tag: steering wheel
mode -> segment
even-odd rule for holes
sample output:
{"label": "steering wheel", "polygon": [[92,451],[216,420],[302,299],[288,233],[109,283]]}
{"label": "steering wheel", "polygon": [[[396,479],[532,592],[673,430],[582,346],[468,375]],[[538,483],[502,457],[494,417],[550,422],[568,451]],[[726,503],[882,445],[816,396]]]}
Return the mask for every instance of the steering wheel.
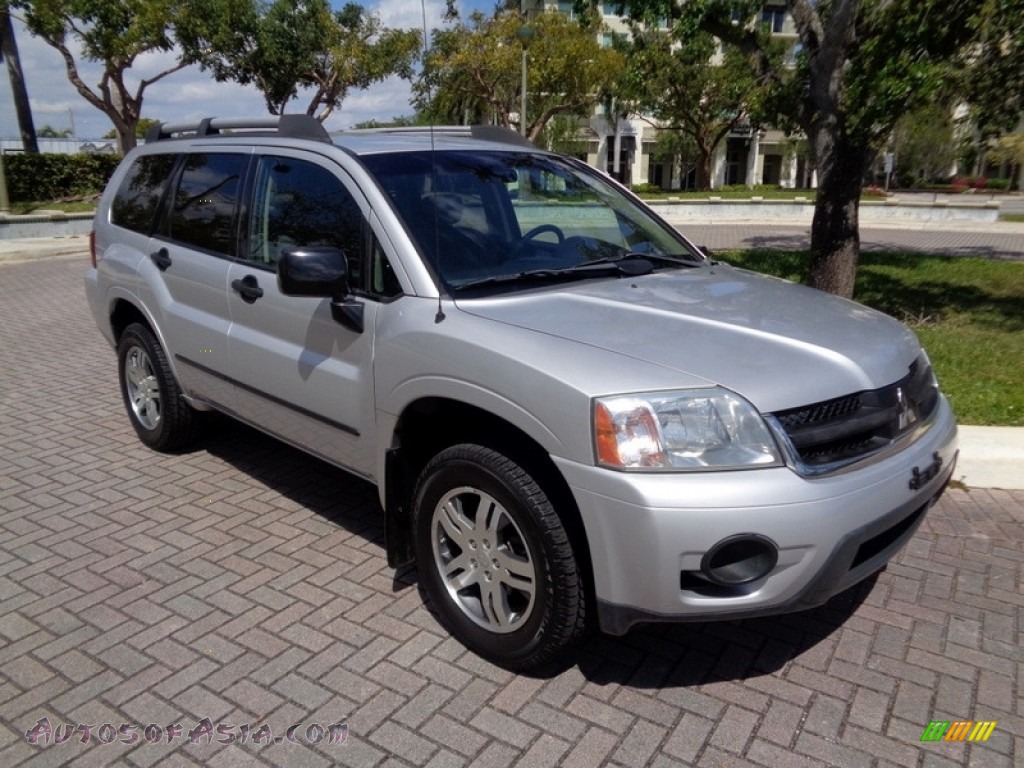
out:
{"label": "steering wheel", "polygon": [[556,226],[551,224],[542,224],[530,230],[521,236],[521,242],[525,242],[534,238],[541,234],[548,232],[555,233],[559,245],[564,242],[565,238],[564,232]]}

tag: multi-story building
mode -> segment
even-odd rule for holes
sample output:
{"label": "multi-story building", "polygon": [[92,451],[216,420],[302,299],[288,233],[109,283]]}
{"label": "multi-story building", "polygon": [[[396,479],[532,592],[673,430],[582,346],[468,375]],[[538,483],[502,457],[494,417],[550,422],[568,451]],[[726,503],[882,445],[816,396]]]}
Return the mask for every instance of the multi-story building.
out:
{"label": "multi-story building", "polygon": [[[683,189],[695,186],[696,169],[682,169],[658,158],[655,150],[659,128],[653,119],[638,115],[619,115],[600,105],[581,130],[581,140],[587,143],[586,159],[589,163],[630,184],[651,184],[666,189]],[[786,187],[805,187],[814,185],[814,176],[803,143],[792,140],[779,130],[742,123],[718,147],[713,159],[711,186],[777,184]],[[760,22],[769,26],[773,35],[792,41],[794,51],[798,41],[798,34],[783,0],[766,0]],[[628,35],[629,29],[624,18],[616,12],[616,2],[603,2],[599,4],[605,29],[601,33],[604,44],[611,44],[612,35]],[[574,13],[572,0],[522,0],[522,7],[527,16],[545,10],[557,10],[570,16]]]}

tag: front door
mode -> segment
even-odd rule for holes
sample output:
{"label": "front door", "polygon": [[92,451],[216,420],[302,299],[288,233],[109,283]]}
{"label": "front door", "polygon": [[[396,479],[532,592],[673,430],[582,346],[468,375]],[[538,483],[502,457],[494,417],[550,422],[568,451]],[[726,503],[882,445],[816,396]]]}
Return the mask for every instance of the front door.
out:
{"label": "front door", "polygon": [[334,246],[348,256],[350,284],[357,293],[364,280],[367,248],[366,202],[346,185],[340,167],[336,173],[299,155],[282,151],[277,155],[256,157],[251,201],[245,226],[242,259],[230,266],[228,300],[232,322],[229,338],[231,363],[238,390],[232,410],[244,419],[308,451],[367,476],[372,474],[374,410],[372,378],[373,329],[377,302],[364,299],[365,333],[350,330],[332,319],[329,299],[286,296],[279,291],[275,268],[284,248],[308,246]]}

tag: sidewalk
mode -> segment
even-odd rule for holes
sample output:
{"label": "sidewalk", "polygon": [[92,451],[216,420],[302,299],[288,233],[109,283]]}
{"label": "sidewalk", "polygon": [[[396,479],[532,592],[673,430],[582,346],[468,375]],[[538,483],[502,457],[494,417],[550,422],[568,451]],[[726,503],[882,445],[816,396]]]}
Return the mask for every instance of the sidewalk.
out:
{"label": "sidewalk", "polygon": [[75,254],[82,254],[83,260],[87,258],[89,247],[89,234],[84,234],[33,238],[0,239],[0,263],[24,261]]}
{"label": "sidewalk", "polygon": [[[972,488],[1024,490],[1024,427],[981,427],[960,425],[961,452],[954,479]],[[74,255],[80,256],[85,267],[89,245],[88,235],[0,240],[0,264]],[[1024,224],[1015,224],[1020,230],[1024,235]]]}

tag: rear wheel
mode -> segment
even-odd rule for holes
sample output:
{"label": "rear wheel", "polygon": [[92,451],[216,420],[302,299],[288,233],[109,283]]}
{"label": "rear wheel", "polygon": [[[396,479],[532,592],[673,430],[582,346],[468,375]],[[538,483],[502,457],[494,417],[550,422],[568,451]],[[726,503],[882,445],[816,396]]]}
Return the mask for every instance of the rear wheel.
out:
{"label": "rear wheel", "polygon": [[154,450],[167,451],[183,446],[193,438],[196,432],[198,415],[186,402],[169,366],[165,352],[151,330],[143,324],[133,322],[121,335],[118,346],[119,376],[124,403],[132,424],[141,440]]}
{"label": "rear wheel", "polygon": [[568,536],[544,490],[520,465],[498,452],[480,445],[462,444],[443,450],[422,471],[415,493],[417,555],[420,578],[441,619],[451,633],[474,652],[509,669],[522,670],[543,664],[577,640],[584,633],[584,602],[582,580]]}

